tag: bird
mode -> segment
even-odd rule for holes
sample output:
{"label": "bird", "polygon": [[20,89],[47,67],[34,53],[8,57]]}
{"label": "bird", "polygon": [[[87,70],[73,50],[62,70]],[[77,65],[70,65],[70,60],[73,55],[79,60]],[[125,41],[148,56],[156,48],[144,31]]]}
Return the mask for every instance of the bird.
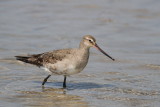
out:
{"label": "bird", "polygon": [[15,56],[17,60],[34,65],[43,69],[48,72],[49,72],[49,75],[45,78],[44,79],[42,83],[42,87],[46,83],[49,77],[51,77],[52,73],[54,76],[54,74],[59,75],[64,75],[63,88],[66,88],[66,80],[68,76],[79,73],[85,68],[88,62],[89,57],[90,53],[90,48],[93,47],[97,49],[112,60],[114,61],[115,59],[113,58],[104,51],[97,45],[96,40],[92,35],[84,35],[79,45],[79,48],[72,48],[56,50],[51,51],[42,53],[40,54],[34,54],[23,56]]}

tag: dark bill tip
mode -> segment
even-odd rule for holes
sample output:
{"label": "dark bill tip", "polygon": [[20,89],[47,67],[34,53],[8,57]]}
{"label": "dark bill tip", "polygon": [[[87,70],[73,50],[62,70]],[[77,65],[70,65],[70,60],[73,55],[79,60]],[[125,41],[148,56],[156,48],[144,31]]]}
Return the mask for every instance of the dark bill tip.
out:
{"label": "dark bill tip", "polygon": [[110,56],[104,51],[96,44],[95,43],[95,48],[96,48],[105,55],[114,61],[116,60]]}

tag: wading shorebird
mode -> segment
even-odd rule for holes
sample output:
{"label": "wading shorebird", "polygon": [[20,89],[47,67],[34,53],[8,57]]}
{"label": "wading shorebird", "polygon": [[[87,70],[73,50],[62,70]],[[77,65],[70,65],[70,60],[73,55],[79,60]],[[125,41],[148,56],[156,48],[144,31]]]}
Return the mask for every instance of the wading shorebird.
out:
{"label": "wading shorebird", "polygon": [[19,60],[23,62],[35,65],[39,67],[44,68],[45,72],[46,71],[51,73],[43,80],[42,85],[43,87],[49,77],[51,76],[51,74],[63,75],[64,77],[63,88],[66,88],[66,80],[67,76],[79,73],[84,69],[88,62],[90,52],[89,54],[89,51],[90,47],[93,47],[97,49],[105,55],[114,61],[116,59],[114,59],[101,49],[96,43],[96,41],[94,37],[90,35],[85,35],[87,36],[84,36],[80,43],[79,48],[73,49],[66,49],[56,50],[49,52],[42,53],[40,54],[36,54],[25,56],[15,56],[17,60]]}

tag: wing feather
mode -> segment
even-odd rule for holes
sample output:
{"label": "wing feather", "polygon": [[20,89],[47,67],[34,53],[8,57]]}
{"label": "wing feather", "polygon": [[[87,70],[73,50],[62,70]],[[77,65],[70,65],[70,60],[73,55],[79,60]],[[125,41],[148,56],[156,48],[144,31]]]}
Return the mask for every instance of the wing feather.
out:
{"label": "wing feather", "polygon": [[25,56],[15,56],[17,59],[18,60],[22,61],[26,63],[29,63],[35,65],[39,67],[45,65],[43,64],[49,63],[53,64],[57,62],[58,61],[62,61],[67,55],[71,54],[72,50],[73,49],[66,49],[62,50],[55,50],[50,52],[46,52],[41,54],[36,54]]}

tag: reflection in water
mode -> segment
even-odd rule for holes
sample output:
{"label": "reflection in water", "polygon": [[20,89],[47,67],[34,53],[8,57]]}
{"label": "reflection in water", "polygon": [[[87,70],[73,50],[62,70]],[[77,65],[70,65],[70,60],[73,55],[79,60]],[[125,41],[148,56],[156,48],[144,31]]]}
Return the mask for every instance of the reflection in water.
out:
{"label": "reflection in water", "polygon": [[[67,90],[73,90],[80,89],[78,90],[88,89],[101,88],[110,87],[114,87],[114,85],[110,84],[100,84],[89,82],[80,82],[76,83],[72,82],[66,83],[68,84],[67,87],[68,85]],[[62,87],[62,82],[53,82],[55,83],[51,82],[46,83],[49,84],[51,86],[56,87],[54,86]]]}
{"label": "reflection in water", "polygon": [[42,92],[30,91],[19,91],[20,95],[19,95],[14,98],[20,99],[24,106],[25,105],[31,107],[35,106],[38,107],[76,107],[74,106],[79,107],[88,107],[88,106],[87,102],[83,101],[83,98],[79,96],[66,94],[66,90],[64,89],[47,88],[42,88]]}

